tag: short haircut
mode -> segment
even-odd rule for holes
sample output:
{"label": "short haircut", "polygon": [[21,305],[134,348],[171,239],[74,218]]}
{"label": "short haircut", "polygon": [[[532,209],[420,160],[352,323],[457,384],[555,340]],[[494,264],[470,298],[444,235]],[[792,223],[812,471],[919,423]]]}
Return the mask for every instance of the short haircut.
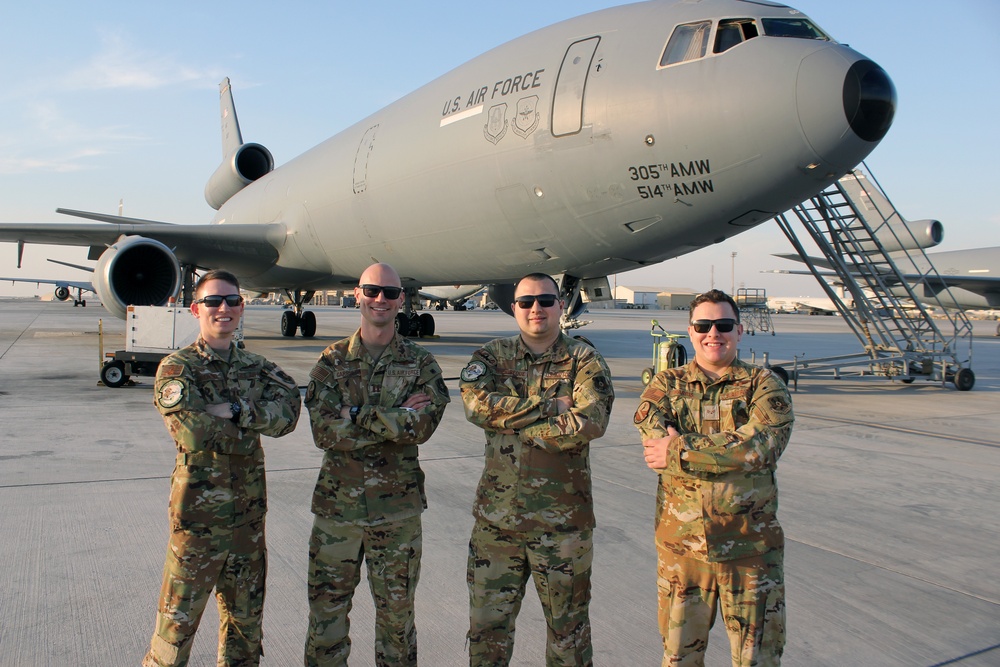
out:
{"label": "short haircut", "polygon": [[734,299],[729,295],[719,290],[714,289],[697,296],[689,305],[689,320],[690,322],[694,310],[699,305],[703,303],[727,303],[732,307],[737,323],[740,323],[740,311]]}
{"label": "short haircut", "polygon": [[225,270],[210,270],[201,276],[197,282],[194,289],[194,294],[198,295],[200,290],[203,285],[212,280],[217,280],[229,283],[235,286],[239,292],[240,285],[238,280],[234,274]]}
{"label": "short haircut", "polygon": [[560,291],[559,286],[555,279],[551,275],[541,272],[534,272],[524,276],[515,283],[514,288],[515,295],[520,284],[526,280],[548,281],[552,283],[554,288],[554,292],[558,297]]}

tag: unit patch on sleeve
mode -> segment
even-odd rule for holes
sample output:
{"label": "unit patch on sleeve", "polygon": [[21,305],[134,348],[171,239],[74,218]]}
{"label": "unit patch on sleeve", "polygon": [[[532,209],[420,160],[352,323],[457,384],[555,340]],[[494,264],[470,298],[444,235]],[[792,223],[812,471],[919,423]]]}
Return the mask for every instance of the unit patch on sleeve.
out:
{"label": "unit patch on sleeve", "polygon": [[157,399],[160,406],[164,408],[171,408],[177,405],[182,400],[184,387],[183,383],[179,380],[173,379],[164,384],[161,388]]}
{"label": "unit patch on sleeve", "polygon": [[482,361],[474,360],[469,363],[461,372],[461,380],[465,382],[473,382],[482,376],[486,371],[486,366]]}

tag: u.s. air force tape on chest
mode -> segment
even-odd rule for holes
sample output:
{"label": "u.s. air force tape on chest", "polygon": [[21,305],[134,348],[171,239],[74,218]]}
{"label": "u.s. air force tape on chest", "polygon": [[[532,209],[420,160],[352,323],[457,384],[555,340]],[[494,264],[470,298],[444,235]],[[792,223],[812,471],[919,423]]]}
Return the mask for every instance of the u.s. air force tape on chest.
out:
{"label": "u.s. air force tape on chest", "polygon": [[160,390],[157,399],[160,406],[164,408],[170,408],[175,406],[182,400],[184,387],[183,383],[179,380],[173,379],[164,384]]}
{"label": "u.s. air force tape on chest", "polygon": [[476,380],[482,376],[486,371],[486,366],[482,361],[474,360],[469,363],[462,371],[460,376],[462,381],[467,382],[471,382]]}

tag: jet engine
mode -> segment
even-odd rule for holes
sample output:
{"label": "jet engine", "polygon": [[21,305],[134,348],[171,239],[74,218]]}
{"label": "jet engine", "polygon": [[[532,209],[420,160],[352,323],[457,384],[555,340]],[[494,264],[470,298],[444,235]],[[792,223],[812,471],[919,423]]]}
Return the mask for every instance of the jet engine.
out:
{"label": "jet engine", "polygon": [[95,290],[107,310],[122,319],[126,318],[127,305],[165,305],[170,297],[179,294],[182,281],[182,271],[179,263],[172,251],[161,242],[139,236],[127,236],[121,238],[101,255],[95,268],[93,282]]}
{"label": "jet engine", "polygon": [[[886,252],[896,252],[900,251],[931,248],[940,244],[943,239],[943,226],[941,222],[936,220],[920,220],[918,221],[893,221],[875,229],[875,235]],[[863,242],[858,245],[863,253],[871,253],[878,252],[878,248],[871,242]],[[853,251],[853,246],[846,246]]]}
{"label": "jet engine", "polygon": [[57,300],[62,301],[66,301],[70,296],[70,292],[69,288],[64,285],[60,285],[55,288],[54,292],[54,296]]}
{"label": "jet engine", "polygon": [[226,158],[210,178],[205,189],[205,198],[210,206],[217,210],[235,194],[252,182],[257,180],[274,169],[274,158],[265,146],[255,143],[246,143],[241,145]]}

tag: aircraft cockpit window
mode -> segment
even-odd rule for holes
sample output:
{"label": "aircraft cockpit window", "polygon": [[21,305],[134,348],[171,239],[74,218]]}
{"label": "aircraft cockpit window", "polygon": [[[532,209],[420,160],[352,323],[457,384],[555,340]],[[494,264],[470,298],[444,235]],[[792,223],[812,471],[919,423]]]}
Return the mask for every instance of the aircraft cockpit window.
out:
{"label": "aircraft cockpit window", "polygon": [[714,53],[722,53],[735,46],[745,41],[758,36],[758,30],[756,24],[753,19],[725,19],[720,22],[716,32],[716,37],[714,49]]}
{"label": "aircraft cockpit window", "polygon": [[711,22],[707,21],[680,25],[675,28],[662,55],[659,66],[663,67],[699,58],[704,57],[707,51],[708,41],[711,28]]}
{"label": "aircraft cockpit window", "polygon": [[832,41],[829,37],[807,19],[773,18],[763,18],[762,23],[765,36],[786,37]]}

